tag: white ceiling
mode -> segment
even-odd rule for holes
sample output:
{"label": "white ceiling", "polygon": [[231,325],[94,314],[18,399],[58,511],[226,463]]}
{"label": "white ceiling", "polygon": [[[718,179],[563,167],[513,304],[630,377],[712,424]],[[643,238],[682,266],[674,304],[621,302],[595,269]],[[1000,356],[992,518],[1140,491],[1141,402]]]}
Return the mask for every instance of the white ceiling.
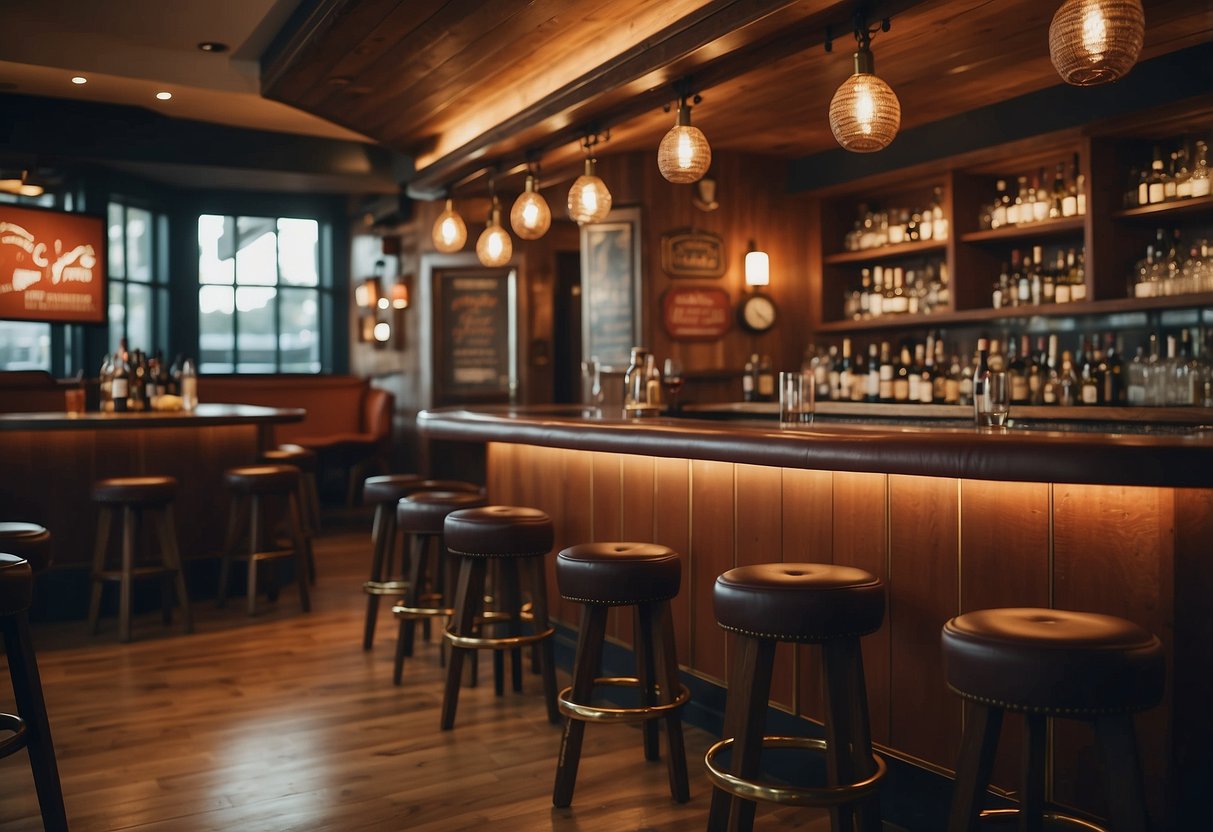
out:
{"label": "white ceiling", "polygon": [[[5,38],[0,38],[0,91],[147,107],[163,115],[244,127],[367,142],[362,135],[260,95],[259,57],[301,0],[3,0]],[[218,41],[230,45],[230,51],[220,54],[204,53],[196,47],[202,41]],[[154,93],[163,90],[173,93],[170,101],[158,101]],[[75,74],[90,79],[84,86],[70,83]]]}

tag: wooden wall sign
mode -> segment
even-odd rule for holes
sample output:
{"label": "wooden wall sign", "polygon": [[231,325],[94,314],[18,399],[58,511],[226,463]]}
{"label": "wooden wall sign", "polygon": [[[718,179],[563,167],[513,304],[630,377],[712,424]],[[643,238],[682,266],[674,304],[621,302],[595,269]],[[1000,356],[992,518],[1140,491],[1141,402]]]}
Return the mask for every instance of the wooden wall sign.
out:
{"label": "wooden wall sign", "polygon": [[682,340],[716,339],[725,334],[730,327],[732,319],[732,305],[727,291],[714,287],[673,287],[663,294],[663,324],[671,338]]}
{"label": "wooden wall sign", "polygon": [[663,270],[671,277],[717,278],[725,273],[725,262],[723,240],[719,235],[708,232],[691,229],[681,229],[664,233],[661,241],[662,263]]}
{"label": "wooden wall sign", "polygon": [[105,224],[104,217],[4,205],[0,207],[0,319],[101,323],[106,321]]}

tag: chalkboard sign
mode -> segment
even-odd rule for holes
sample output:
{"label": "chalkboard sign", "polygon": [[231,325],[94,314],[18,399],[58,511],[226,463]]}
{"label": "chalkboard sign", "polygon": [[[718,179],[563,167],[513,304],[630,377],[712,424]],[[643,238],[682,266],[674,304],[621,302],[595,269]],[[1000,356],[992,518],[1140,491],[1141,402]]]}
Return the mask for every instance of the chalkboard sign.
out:
{"label": "chalkboard sign", "polygon": [[435,283],[437,308],[435,355],[436,398],[442,401],[508,399],[513,385],[516,363],[515,359],[514,270],[479,270],[437,271]]}
{"label": "chalkboard sign", "polygon": [[601,369],[609,371],[623,371],[628,366],[631,347],[638,344],[641,330],[641,265],[640,212],[639,207],[613,210],[604,222],[582,225],[581,234],[583,321],[583,356],[587,359],[597,357]]}

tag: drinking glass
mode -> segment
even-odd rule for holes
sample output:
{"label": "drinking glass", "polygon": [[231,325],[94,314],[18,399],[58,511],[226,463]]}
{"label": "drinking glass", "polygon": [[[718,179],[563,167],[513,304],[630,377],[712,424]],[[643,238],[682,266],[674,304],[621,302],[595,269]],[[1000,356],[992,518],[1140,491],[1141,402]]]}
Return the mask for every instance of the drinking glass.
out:
{"label": "drinking glass", "polygon": [[678,397],[684,383],[682,362],[674,358],[666,358],[664,364],[664,369],[662,381],[666,389],[670,412],[677,413],[680,409]]}
{"label": "drinking glass", "polygon": [[1009,416],[1010,406],[1010,386],[1008,374],[1003,371],[989,371],[984,391],[975,397],[976,419],[978,426],[1005,426]]}
{"label": "drinking glass", "polygon": [[79,416],[85,412],[85,391],[81,388],[75,387],[64,390],[65,400],[65,409],[67,414],[71,416]]}
{"label": "drinking glass", "polygon": [[808,377],[800,371],[793,372],[780,372],[779,378],[780,424],[784,427],[809,425],[813,421],[815,398],[815,384],[811,373]]}

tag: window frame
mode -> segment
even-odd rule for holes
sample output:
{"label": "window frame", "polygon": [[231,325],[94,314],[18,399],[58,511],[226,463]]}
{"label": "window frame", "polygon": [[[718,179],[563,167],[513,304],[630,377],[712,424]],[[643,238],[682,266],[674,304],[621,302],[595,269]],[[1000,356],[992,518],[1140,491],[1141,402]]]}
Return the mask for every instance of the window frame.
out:
{"label": "window frame", "polygon": [[[110,269],[111,264],[107,259],[107,305],[113,302],[116,288],[120,288],[123,296],[122,303],[124,311],[119,339],[125,338],[129,347],[143,349],[149,353],[158,348],[169,349],[168,338],[172,291],[168,265],[169,219],[167,214],[156,210],[138,200],[113,195],[106,200],[105,213],[108,234],[111,207],[116,206],[121,210],[122,277],[116,276]],[[128,230],[130,208],[148,213],[150,220],[150,279],[146,281],[133,279],[130,274],[130,242]],[[151,344],[134,344],[130,338],[128,300],[128,287],[133,283],[150,289]],[[112,324],[109,319],[107,307],[106,336],[105,350],[110,350]]]}

